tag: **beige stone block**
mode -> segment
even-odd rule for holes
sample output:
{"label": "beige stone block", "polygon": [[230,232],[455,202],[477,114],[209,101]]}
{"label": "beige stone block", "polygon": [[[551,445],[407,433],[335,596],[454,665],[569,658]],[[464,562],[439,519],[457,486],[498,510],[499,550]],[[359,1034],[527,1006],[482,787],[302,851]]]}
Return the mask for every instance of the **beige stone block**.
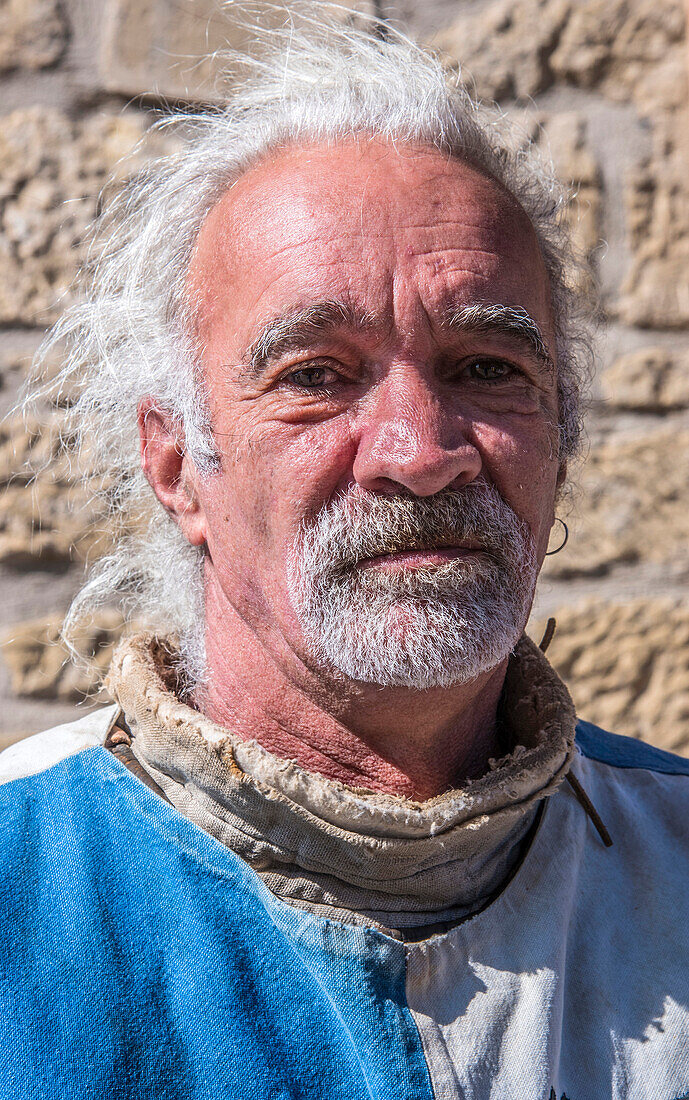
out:
{"label": "beige stone block", "polygon": [[461,13],[454,23],[434,37],[432,45],[461,66],[462,79],[474,88],[480,98],[497,100],[514,97],[524,99],[545,91],[553,82],[548,60],[558,41],[571,7],[570,0],[498,0],[476,11]]}
{"label": "beige stone block", "polygon": [[[101,68],[103,84],[108,90],[129,95],[153,94],[167,98],[198,101],[213,101],[222,99],[223,51],[252,52],[253,35],[246,27],[246,8],[243,22],[235,13],[242,8],[223,7],[214,0],[180,0],[173,4],[166,0],[111,0],[107,8],[101,51]],[[285,13],[278,4],[252,4],[255,17],[263,31],[285,23]],[[373,0],[341,0],[344,18],[350,12],[374,13]],[[293,11],[291,19],[298,24],[298,16]]]}
{"label": "beige stone block", "polygon": [[[667,750],[689,755],[689,603],[660,598],[656,600],[639,600],[626,604],[589,601],[574,607],[564,607],[556,616],[558,625],[554,639],[548,651],[548,658],[569,686],[580,716],[613,732],[640,738]],[[544,624],[535,623],[530,631],[537,640]]]}
{"label": "beige stone block", "polygon": [[39,70],[55,64],[60,58],[67,42],[68,30],[61,6],[57,0],[0,0],[0,74],[17,69]]}
{"label": "beige stone block", "polygon": [[689,239],[673,238],[660,239],[651,237],[646,244],[637,251],[624,285],[618,313],[626,322],[643,328],[672,329],[689,329]]}
{"label": "beige stone block", "polygon": [[[42,334],[39,329],[32,332],[15,332],[6,336],[0,348],[0,388],[6,383],[12,388],[13,403],[8,405],[8,413],[21,400],[26,382],[32,374],[32,362],[42,340]],[[78,384],[75,379],[68,384],[57,385],[58,375],[64,365],[64,357],[59,349],[55,349],[42,361],[41,372],[42,383],[46,387],[55,382],[50,398],[50,406],[65,407],[73,402],[78,392]],[[0,477],[6,466],[7,424],[0,425]]]}
{"label": "beige stone block", "polygon": [[91,560],[107,550],[112,541],[112,532],[98,505],[93,502],[93,492],[88,480],[74,469],[62,450],[64,439],[64,415],[58,410],[46,425],[30,420],[27,425],[19,416],[6,420],[0,427],[0,562],[15,567],[34,567],[38,564],[66,563],[72,560]]}
{"label": "beige stone block", "polygon": [[686,103],[685,22],[682,0],[658,4],[650,0],[495,0],[477,10],[462,12],[450,26],[436,35],[432,43],[462,66],[464,76],[480,97],[498,100],[536,96],[558,83],[602,91],[612,99],[624,102],[632,100],[643,115],[678,107]]}
{"label": "beige stone block", "polygon": [[578,111],[568,111],[540,116],[540,124],[543,132],[538,140],[548,148],[559,176],[562,180],[576,186],[582,185],[595,186],[600,185],[600,170],[593,153],[586,140],[586,115]]}
{"label": "beige stone block", "polygon": [[667,0],[662,4],[649,0],[579,0],[571,5],[558,42],[548,61],[554,78],[588,89],[599,88],[612,98],[624,101],[631,97],[645,112],[660,103],[667,108],[667,96],[675,103],[680,102],[676,79],[673,88],[668,69],[681,56],[685,29],[685,17],[682,0]]}
{"label": "beige stone block", "polygon": [[88,489],[77,485],[64,486],[47,484],[39,481],[29,486],[16,485],[5,488],[0,495],[0,562],[7,565],[26,568],[78,560],[92,560],[108,550],[110,541],[106,525],[97,523]]}
{"label": "beige stone block", "polygon": [[616,408],[638,412],[662,413],[689,406],[689,352],[679,353],[670,348],[650,347],[622,355],[601,375],[601,399],[607,404]]}
{"label": "beige stone block", "polygon": [[687,487],[689,483],[689,429],[661,421],[657,428],[631,435],[618,434],[594,445],[576,479],[578,483],[572,503],[564,505],[559,512],[570,526],[570,540],[562,552],[546,559],[544,575],[565,578],[585,574],[601,575],[617,565],[647,562],[685,564],[689,569],[689,509],[687,505]]}
{"label": "beige stone block", "polygon": [[2,643],[2,653],[10,672],[12,689],[15,694],[23,697],[56,699],[65,702],[77,701],[98,691],[101,680],[109,666],[113,650],[123,632],[123,619],[118,611],[100,611],[92,624],[83,628],[75,644],[78,651],[85,659],[83,663],[74,664],[60,638],[62,620],[60,616],[51,616],[16,626],[6,633]]}
{"label": "beige stone block", "polygon": [[45,425],[32,418],[23,419],[19,413],[7,418],[0,425],[0,486],[15,484],[28,485],[34,478],[36,469],[50,464],[52,468],[51,475],[54,484],[65,484],[69,476],[68,470],[61,460],[61,439],[64,423],[64,414],[57,410]]}
{"label": "beige stone block", "polygon": [[591,258],[601,241],[601,175],[599,166],[587,140],[586,117],[580,112],[564,112],[545,116],[540,119],[539,143],[545,148],[553,162],[558,179],[569,189],[570,195],[566,215],[576,253],[582,258]]}
{"label": "beige stone block", "polygon": [[72,284],[83,256],[85,234],[96,214],[99,193],[122,157],[116,173],[124,176],[138,161],[128,156],[143,132],[144,118],[134,111],[92,114],[75,123],[58,111],[36,106],[15,111],[0,119],[0,162],[4,166],[0,188],[0,324],[41,325],[52,322],[72,299]]}
{"label": "beige stone block", "polygon": [[621,290],[619,313],[628,323],[650,328],[689,328],[689,114],[685,109],[657,120],[655,125],[653,154],[640,168],[629,172],[625,192],[625,202],[632,257],[632,261]]}

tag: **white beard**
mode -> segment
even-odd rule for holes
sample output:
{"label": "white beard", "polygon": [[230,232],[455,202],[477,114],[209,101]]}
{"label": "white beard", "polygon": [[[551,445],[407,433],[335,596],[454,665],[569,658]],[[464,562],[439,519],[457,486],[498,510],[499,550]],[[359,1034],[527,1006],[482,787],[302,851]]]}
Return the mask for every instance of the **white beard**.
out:
{"label": "white beard", "polygon": [[[357,489],[332,501],[302,531],[290,560],[290,591],[308,647],[316,661],[353,679],[383,686],[400,686],[423,689],[467,682],[498,665],[509,654],[521,635],[533,600],[538,570],[534,540],[529,530],[491,485],[480,481],[457,491],[446,490],[431,497],[385,496]],[[481,552],[434,567],[398,569],[393,572],[360,568],[358,563],[375,555],[443,545],[452,540],[479,542]]]}

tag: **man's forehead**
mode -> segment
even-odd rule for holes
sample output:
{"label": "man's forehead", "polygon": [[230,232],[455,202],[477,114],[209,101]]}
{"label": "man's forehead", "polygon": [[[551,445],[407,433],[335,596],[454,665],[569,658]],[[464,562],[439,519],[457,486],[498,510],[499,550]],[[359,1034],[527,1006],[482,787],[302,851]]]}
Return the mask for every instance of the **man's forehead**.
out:
{"label": "man's forehead", "polygon": [[[278,225],[286,235],[292,228],[295,237],[312,222],[336,219],[340,232],[360,237],[396,218],[413,228],[428,225],[431,229],[462,227],[468,244],[476,233],[535,235],[523,209],[501,185],[471,165],[427,147],[417,145],[397,146],[374,139],[349,139],[333,145],[292,146],[268,156],[243,174],[209,212],[199,233],[192,266],[202,260],[218,260],[217,247],[244,247],[247,238],[261,239],[264,225],[266,233],[274,233]],[[363,206],[342,205],[342,197],[360,197]]]}
{"label": "man's forehead", "polygon": [[[403,276],[415,270],[426,283],[461,278],[479,298],[486,295],[489,279],[508,271],[517,292],[526,280],[542,287],[548,282],[534,231],[521,207],[501,186],[472,167],[424,147],[393,148],[381,142],[346,142],[333,146],[291,147],[255,166],[239,179],[208,215],[200,233],[189,271],[188,288],[207,325],[237,299],[238,293],[258,315],[269,307],[264,297],[282,298],[281,308],[300,297],[344,297],[346,280],[366,286],[374,298],[388,292],[394,266]],[[503,286],[497,300],[506,300]]]}

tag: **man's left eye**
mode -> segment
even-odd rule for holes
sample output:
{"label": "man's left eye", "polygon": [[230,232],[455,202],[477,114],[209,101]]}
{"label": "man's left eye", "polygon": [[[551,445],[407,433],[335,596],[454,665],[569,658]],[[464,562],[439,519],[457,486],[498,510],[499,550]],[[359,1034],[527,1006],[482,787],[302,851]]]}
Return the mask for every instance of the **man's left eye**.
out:
{"label": "man's left eye", "polygon": [[335,373],[330,369],[324,366],[311,366],[300,368],[291,372],[286,376],[286,380],[290,382],[297,387],[305,389],[315,389],[330,385],[335,381]]}
{"label": "man's left eye", "polygon": [[478,381],[493,382],[503,381],[515,373],[515,368],[509,363],[505,361],[497,359],[477,359],[468,364],[467,369],[469,376],[473,379]]}

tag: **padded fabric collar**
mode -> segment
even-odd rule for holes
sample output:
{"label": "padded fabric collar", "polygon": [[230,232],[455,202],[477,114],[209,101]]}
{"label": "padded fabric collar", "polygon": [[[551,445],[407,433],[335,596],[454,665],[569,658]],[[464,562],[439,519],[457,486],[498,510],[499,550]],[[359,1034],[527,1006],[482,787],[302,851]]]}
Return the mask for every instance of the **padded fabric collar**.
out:
{"label": "padded fabric collar", "polygon": [[502,703],[502,716],[509,729],[514,751],[492,765],[483,777],[423,803],[349,787],[327,780],[265,750],[256,740],[242,741],[176,698],[169,646],[150,636],[140,634],[123,642],[117,650],[106,685],[120,704],[133,733],[133,752],[178,810],[246,860],[276,894],[293,903],[355,922],[375,922],[386,928],[408,928],[457,919],[481,908],[513,871],[541,801],[557,789],[569,769],[574,751],[575,713],[569,693],[536,646],[524,636],[510,660]]}

